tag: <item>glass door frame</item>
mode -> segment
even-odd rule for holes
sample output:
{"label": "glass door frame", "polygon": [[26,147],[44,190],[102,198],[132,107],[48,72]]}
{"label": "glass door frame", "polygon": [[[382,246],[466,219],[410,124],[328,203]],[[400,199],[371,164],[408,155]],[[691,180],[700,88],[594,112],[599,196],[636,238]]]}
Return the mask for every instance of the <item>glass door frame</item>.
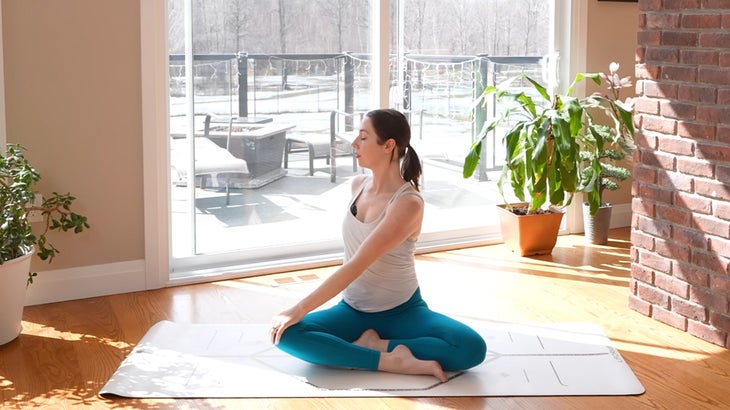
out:
{"label": "glass door frame", "polygon": [[[219,260],[218,268],[197,271],[195,275],[188,275],[183,278],[171,279],[170,274],[173,263],[171,255],[169,145],[168,103],[169,97],[167,35],[167,0],[140,0],[141,70],[143,159],[144,166],[145,264],[148,289],[191,283],[197,283],[271,272],[282,269],[281,265],[276,269],[270,265],[253,265],[245,267],[227,267],[225,258]],[[566,84],[567,73],[585,66],[585,47],[581,47],[582,36],[571,36],[571,24],[577,24],[577,33],[585,32],[586,5],[570,0],[555,0],[553,14],[551,52],[559,53],[561,61],[568,63],[558,65],[559,84]],[[379,85],[372,94],[372,106],[388,107],[388,89],[387,78],[390,35],[390,7],[393,0],[373,0],[372,15],[372,46],[377,69],[372,81]],[[326,264],[328,261],[301,260],[284,265],[288,268],[305,268]],[[579,213],[569,208],[567,224],[568,232],[574,231]],[[572,50],[581,50],[579,56],[570,54]],[[331,264],[337,257],[329,254]]]}

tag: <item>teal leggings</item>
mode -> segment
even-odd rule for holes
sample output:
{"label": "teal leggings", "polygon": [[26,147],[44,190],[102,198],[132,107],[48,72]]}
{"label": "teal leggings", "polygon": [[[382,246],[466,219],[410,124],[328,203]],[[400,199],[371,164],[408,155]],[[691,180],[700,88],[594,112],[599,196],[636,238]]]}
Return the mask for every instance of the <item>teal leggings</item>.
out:
{"label": "teal leggings", "polygon": [[384,312],[367,313],[356,310],[343,301],[328,309],[309,313],[298,323],[286,329],[281,338],[278,347],[289,354],[314,364],[341,367],[377,370],[380,355],[379,351],[351,344],[366,330],[373,329],[384,339],[390,340],[387,351],[392,351],[397,345],[406,345],[419,360],[437,360],[445,371],[463,370],[476,366],[484,360],[486,353],[486,345],[482,337],[470,327],[444,315],[431,311],[421,297],[419,289],[407,302]]}

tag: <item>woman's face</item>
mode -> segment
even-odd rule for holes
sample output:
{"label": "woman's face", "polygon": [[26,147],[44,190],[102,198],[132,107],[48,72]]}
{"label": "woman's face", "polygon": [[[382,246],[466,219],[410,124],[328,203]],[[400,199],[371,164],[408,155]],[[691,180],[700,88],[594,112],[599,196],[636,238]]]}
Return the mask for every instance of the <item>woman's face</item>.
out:
{"label": "woman's face", "polygon": [[394,140],[390,139],[384,144],[379,144],[377,135],[372,125],[371,119],[366,116],[363,120],[360,127],[359,133],[352,143],[353,148],[358,161],[359,166],[371,169],[382,161],[389,161],[391,152],[394,145]]}

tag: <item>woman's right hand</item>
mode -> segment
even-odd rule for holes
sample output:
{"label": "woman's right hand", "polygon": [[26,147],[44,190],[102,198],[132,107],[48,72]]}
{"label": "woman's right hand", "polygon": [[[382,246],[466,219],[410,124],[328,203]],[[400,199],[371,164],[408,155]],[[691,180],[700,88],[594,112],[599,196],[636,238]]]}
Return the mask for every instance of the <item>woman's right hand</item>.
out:
{"label": "woman's right hand", "polygon": [[297,304],[295,306],[284,311],[275,316],[272,320],[272,325],[270,329],[270,340],[274,345],[278,345],[282,334],[289,327],[301,321],[305,313]]}

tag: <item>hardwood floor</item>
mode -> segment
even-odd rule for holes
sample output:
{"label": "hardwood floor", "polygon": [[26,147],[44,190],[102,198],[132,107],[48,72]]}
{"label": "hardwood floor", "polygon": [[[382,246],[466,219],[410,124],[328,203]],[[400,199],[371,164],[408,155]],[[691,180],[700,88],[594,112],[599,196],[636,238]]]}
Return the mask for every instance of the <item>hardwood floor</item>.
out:
{"label": "hardwood floor", "polygon": [[148,409],[172,408],[193,409],[251,408],[288,409],[375,409],[449,408],[464,409],[705,409],[730,408],[730,352],[639,314],[628,308],[630,256],[629,229],[613,229],[608,246],[585,245],[581,235],[561,236],[552,255],[529,258],[517,257],[499,245],[419,255],[417,264],[423,295],[433,309],[459,317],[519,322],[589,321],[602,326],[645,387],[646,393],[639,396],[601,397],[387,398],[144,400],[106,400],[96,394],[150,326],[162,319],[196,323],[268,323],[270,317],[305,294],[333,269],[325,268],[245,279],[140,292],[28,307],[24,314],[24,331],[18,339],[0,348],[0,396],[3,408],[125,408]]}

